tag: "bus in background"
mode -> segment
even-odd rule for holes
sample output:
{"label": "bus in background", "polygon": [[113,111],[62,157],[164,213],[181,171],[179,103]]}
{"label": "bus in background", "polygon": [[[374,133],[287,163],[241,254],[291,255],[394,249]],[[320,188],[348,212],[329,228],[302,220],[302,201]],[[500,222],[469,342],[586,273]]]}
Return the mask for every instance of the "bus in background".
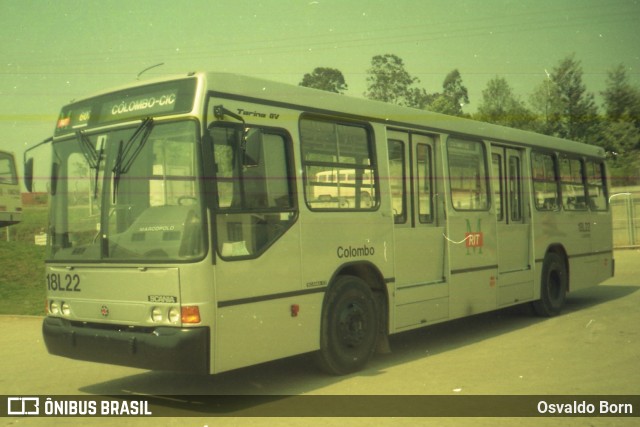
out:
{"label": "bus in background", "polygon": [[5,151],[0,151],[0,227],[3,227],[15,224],[21,221],[22,213],[22,205],[20,188],[15,161],[13,154]]}
{"label": "bus in background", "polygon": [[[63,106],[50,143],[52,151],[48,253],[46,264],[47,313],[43,325],[44,341],[51,355],[158,370],[217,373],[311,351],[321,367],[332,374],[345,374],[362,369],[376,350],[388,347],[388,335],[518,304],[531,303],[538,314],[551,317],[561,312],[567,293],[598,284],[613,275],[612,232],[604,149],[598,147],[469,120],[230,74],[196,73],[122,87]],[[31,187],[33,164],[25,164],[25,183]]]}
{"label": "bus in background", "polygon": [[[312,185],[314,186],[314,194],[315,200],[310,198],[309,203],[312,205],[328,207],[333,203],[335,207],[347,208],[351,205],[355,205],[356,201],[355,197],[357,193],[363,198],[363,203],[373,204],[372,193],[374,189],[374,180],[369,172],[363,172],[361,177],[356,176],[357,171],[354,169],[345,169],[343,170],[324,170],[315,174],[315,181]],[[369,191],[363,188],[358,192],[356,190],[356,182],[360,182],[360,186],[369,187]]]}

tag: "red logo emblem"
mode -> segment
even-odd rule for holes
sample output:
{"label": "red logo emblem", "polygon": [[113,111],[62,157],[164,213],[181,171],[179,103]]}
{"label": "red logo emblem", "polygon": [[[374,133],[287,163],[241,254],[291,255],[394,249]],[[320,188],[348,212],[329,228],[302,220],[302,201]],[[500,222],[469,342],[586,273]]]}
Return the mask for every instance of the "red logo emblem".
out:
{"label": "red logo emblem", "polygon": [[469,232],[465,234],[466,247],[469,248],[479,248],[483,247],[483,233],[481,232]]}

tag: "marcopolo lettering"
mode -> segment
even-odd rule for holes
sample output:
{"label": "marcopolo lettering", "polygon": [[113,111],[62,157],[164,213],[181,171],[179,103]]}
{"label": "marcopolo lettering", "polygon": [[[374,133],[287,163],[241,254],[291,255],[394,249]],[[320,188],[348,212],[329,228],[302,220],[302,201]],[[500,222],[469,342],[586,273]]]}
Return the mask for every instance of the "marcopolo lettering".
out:
{"label": "marcopolo lettering", "polygon": [[367,246],[368,245],[364,245],[360,247],[354,247],[350,246],[346,247],[340,246],[337,249],[337,257],[342,259],[343,258],[353,258],[358,257],[373,256],[375,253],[375,248]]}
{"label": "marcopolo lettering", "polygon": [[141,227],[137,230],[140,232],[147,232],[166,231],[172,231],[176,228],[172,224],[171,226],[163,225],[159,225],[157,226],[149,226]]}

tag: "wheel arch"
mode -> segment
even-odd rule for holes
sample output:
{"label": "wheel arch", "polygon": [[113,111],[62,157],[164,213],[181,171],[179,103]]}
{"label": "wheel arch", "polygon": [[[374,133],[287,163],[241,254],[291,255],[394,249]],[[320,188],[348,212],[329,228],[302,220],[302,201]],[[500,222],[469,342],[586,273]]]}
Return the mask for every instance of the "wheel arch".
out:
{"label": "wheel arch", "polygon": [[[387,283],[382,273],[373,263],[366,261],[353,261],[342,265],[335,271],[329,282],[328,290],[333,285],[338,277],[347,275],[357,277],[365,282],[370,288],[376,302],[376,306],[379,316],[378,320],[379,324],[378,330],[379,332],[377,350],[380,353],[386,353],[390,352],[390,346],[388,340],[389,332],[390,298]],[[325,292],[325,297],[330,292]],[[323,311],[326,304],[323,303]]]}
{"label": "wheel arch", "polygon": [[341,265],[334,273],[329,283],[330,288],[338,277],[346,275],[354,276],[359,278],[368,284],[374,294],[379,293],[384,297],[385,307],[378,307],[380,308],[384,308],[384,311],[388,311],[389,297],[385,279],[380,270],[375,265],[370,262],[364,261],[355,261]]}

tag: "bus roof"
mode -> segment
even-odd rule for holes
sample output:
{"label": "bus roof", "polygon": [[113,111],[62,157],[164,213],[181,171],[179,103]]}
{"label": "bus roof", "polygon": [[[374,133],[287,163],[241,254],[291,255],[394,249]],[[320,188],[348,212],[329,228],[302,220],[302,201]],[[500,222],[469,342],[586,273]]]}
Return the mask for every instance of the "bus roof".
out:
{"label": "bus roof", "polygon": [[604,158],[605,154],[604,149],[600,147],[536,133],[443,114],[376,101],[351,97],[335,93],[256,78],[224,73],[207,73],[208,88],[214,92],[254,102],[298,109],[305,111],[330,114],[332,113],[384,123],[388,126],[405,127],[493,141],[540,147],[551,150],[577,153],[588,156]]}
{"label": "bus roof", "polygon": [[338,115],[355,119],[367,120],[385,124],[390,127],[403,127],[491,141],[544,148],[549,150],[576,153],[587,156],[605,158],[605,152],[603,148],[574,141],[492,124],[484,122],[371,100],[356,98],[331,92],[230,73],[210,72],[188,73],[138,81],[107,91],[102,91],[74,103],[80,103],[115,92],[192,77],[196,77],[202,86],[206,87],[217,96],[315,113]]}

